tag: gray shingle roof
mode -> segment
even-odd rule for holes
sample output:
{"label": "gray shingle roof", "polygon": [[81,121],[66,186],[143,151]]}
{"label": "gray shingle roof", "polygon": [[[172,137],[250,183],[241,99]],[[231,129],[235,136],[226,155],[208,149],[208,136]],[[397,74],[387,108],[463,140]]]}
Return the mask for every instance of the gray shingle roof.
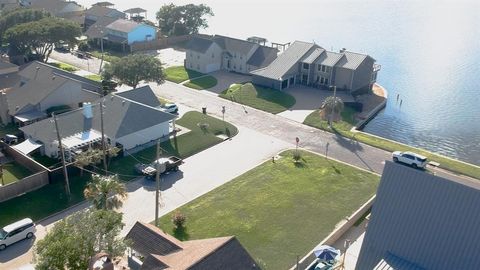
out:
{"label": "gray shingle roof", "polygon": [[68,79],[62,76],[46,72],[39,72],[36,78],[32,78],[24,83],[20,83],[14,86],[11,90],[7,92],[8,108],[11,115],[24,112],[31,109],[57,89],[68,81]]}
{"label": "gray shingle roof", "polygon": [[317,64],[319,64],[332,67],[343,57],[343,54],[337,53],[335,52],[325,51],[325,53],[320,56],[315,62]]}
{"label": "gray shingle roof", "polygon": [[106,28],[113,30],[122,32],[127,33],[131,32],[133,30],[142,24],[130,20],[122,19],[118,19],[106,26]]}
{"label": "gray shingle roof", "polygon": [[271,63],[276,56],[278,51],[276,49],[264,46],[259,46],[257,49],[247,61],[247,65],[251,65],[257,67],[264,67]]}
{"label": "gray shingle roof", "polygon": [[106,26],[110,24],[116,20],[116,18],[106,17],[100,17],[93,25],[92,24],[84,34],[90,38],[101,38],[107,34],[106,27]]}
{"label": "gray shingle roof", "polygon": [[126,91],[114,93],[115,95],[144,104],[153,107],[157,107],[161,105],[161,104],[158,98],[154,93],[150,86],[147,85],[142,87]]}
{"label": "gray shingle roof", "polygon": [[35,75],[37,72],[37,67],[41,68],[38,71],[40,73],[46,73],[51,75],[54,74],[63,76],[73,80],[79,81],[82,85],[82,88],[90,91],[100,93],[101,87],[101,83],[96,81],[91,80],[86,78],[72,73],[52,66],[42,62],[36,61],[31,62],[20,67],[19,75],[24,78],[29,79],[35,78]]}
{"label": "gray shingle roof", "polygon": [[107,16],[111,13],[114,12],[118,12],[122,13],[122,12],[115,9],[102,6],[97,6],[95,5],[85,11],[86,15],[89,15],[98,17],[102,17]]}
{"label": "gray shingle roof", "polygon": [[221,48],[230,52],[237,53],[239,53],[243,55],[247,55],[251,50],[259,46],[258,44],[244,40],[229,37],[218,35],[214,35],[213,39]]}
{"label": "gray shingle roof", "polygon": [[342,68],[355,70],[368,56],[368,55],[357,53],[346,51],[342,54],[344,55],[336,65],[338,67],[342,67]]}
{"label": "gray shingle roof", "polygon": [[264,68],[257,70],[251,72],[252,74],[276,80],[280,79],[295,65],[311,50],[315,48],[320,48],[319,46],[314,44],[300,41],[296,41],[288,47],[288,49],[278,56],[271,64]]}
{"label": "gray shingle roof", "polygon": [[18,67],[18,66],[12,63],[6,61],[0,60],[0,70],[4,69],[8,69]]}
{"label": "gray shingle roof", "polygon": [[194,37],[187,43],[186,47],[189,51],[190,50],[200,53],[205,53],[210,47],[213,43],[214,42],[210,39],[198,37]]}
{"label": "gray shingle roof", "polygon": [[69,2],[61,0],[34,0],[36,1],[31,1],[31,3],[30,7],[36,9],[41,9],[46,11],[52,14],[53,15],[61,15],[61,12],[69,5],[75,5],[77,9],[73,10],[68,10],[68,12],[77,11],[81,11],[84,9],[74,1]]}
{"label": "gray shingle roof", "polygon": [[450,180],[425,172],[387,161],[385,166],[372,210],[370,219],[355,269],[372,269],[385,257],[386,251],[426,269],[444,270],[449,269],[477,269],[480,264],[480,257],[477,253],[480,249],[480,212],[478,208],[480,204],[480,181],[460,178]]}
{"label": "gray shingle roof", "polygon": [[[119,138],[174,119],[176,116],[152,107],[111,94],[103,98],[104,100],[104,126],[105,134],[110,138]],[[82,109],[75,110],[58,116],[58,121],[61,128],[61,133],[62,137],[67,137],[83,131],[92,129],[100,131],[100,111],[98,103],[100,100],[92,105],[93,118],[89,120],[84,118]],[[55,129],[50,119],[48,119],[26,126],[21,129],[28,134],[33,134],[36,138],[44,143],[52,142],[56,140],[55,133],[51,131]]]}
{"label": "gray shingle roof", "polygon": [[317,48],[310,53],[306,55],[302,61],[304,63],[311,64],[325,52],[326,51],[322,48]]}

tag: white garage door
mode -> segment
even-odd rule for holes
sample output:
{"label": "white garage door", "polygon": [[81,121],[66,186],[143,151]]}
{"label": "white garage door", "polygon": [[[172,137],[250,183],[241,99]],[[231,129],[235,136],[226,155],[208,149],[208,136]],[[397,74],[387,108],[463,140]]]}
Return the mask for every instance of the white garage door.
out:
{"label": "white garage door", "polygon": [[208,73],[219,70],[220,68],[220,64],[216,63],[212,63],[214,64],[208,64],[206,68],[206,73]]}

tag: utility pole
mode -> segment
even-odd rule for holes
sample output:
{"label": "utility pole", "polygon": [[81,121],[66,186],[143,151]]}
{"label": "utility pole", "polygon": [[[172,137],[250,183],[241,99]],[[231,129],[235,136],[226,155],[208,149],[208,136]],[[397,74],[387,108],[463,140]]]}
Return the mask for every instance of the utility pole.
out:
{"label": "utility pole", "polygon": [[106,152],[106,148],[104,130],[104,117],[103,110],[104,102],[103,99],[100,103],[101,122],[101,135],[102,143],[103,159],[103,163],[104,167],[105,175],[107,175],[107,171]]}
{"label": "utility pole", "polygon": [[66,187],[65,185],[67,195],[70,196],[71,192],[70,191],[70,187],[69,182],[68,173],[65,160],[65,156],[60,134],[58,126],[57,118],[55,114],[56,113],[53,113],[53,117],[55,125],[58,143],[59,143],[59,146],[61,157],[63,169],[66,185]]}
{"label": "utility pole", "polygon": [[334,93],[333,96],[333,105],[331,109],[329,120],[329,127],[332,128],[333,115],[336,104],[336,86],[333,86]]}
{"label": "utility pole", "polygon": [[101,50],[102,54],[99,70],[99,74],[101,74],[103,61],[104,61],[104,53],[103,38],[103,31],[100,31],[101,35],[102,35],[101,38],[100,43],[101,41]]}
{"label": "utility pole", "polygon": [[159,227],[159,220],[158,222],[159,214],[160,192],[160,165],[159,161],[160,155],[160,138],[157,142],[156,153],[156,188],[155,207],[155,226]]}

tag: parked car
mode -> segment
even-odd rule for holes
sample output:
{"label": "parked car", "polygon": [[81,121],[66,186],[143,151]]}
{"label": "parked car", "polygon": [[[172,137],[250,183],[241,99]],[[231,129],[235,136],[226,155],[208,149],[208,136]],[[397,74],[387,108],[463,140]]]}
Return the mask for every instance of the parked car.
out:
{"label": "parked car", "polygon": [[0,250],[4,250],[6,247],[11,245],[17,242],[25,239],[29,239],[33,237],[36,230],[36,226],[30,218],[26,218],[6,226],[0,229]]}
{"label": "parked car", "polygon": [[396,151],[392,153],[392,157],[394,162],[400,162],[411,166],[414,168],[426,168],[427,162],[427,158],[421,155],[411,152],[406,152]]}
{"label": "parked car", "polygon": [[135,165],[135,170],[139,173],[143,175],[147,176],[148,179],[153,179],[156,174],[157,161],[160,165],[160,169],[164,167],[164,170],[160,172],[162,173],[166,173],[172,171],[178,171],[180,165],[183,164],[183,160],[179,158],[174,156],[171,156],[167,158],[161,158],[155,161],[150,164],[145,164],[141,163]]}
{"label": "parked car", "polygon": [[162,105],[162,110],[165,112],[177,114],[178,112],[178,106],[176,104],[172,103],[166,103],[163,107]]}

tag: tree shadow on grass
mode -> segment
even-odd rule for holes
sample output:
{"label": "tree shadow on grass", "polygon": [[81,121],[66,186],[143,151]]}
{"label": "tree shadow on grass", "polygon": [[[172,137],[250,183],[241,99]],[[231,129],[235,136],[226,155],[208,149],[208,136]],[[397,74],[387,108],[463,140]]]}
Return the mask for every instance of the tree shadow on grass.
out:
{"label": "tree shadow on grass", "polygon": [[186,227],[182,226],[183,227],[174,228],[173,231],[173,236],[179,240],[184,241],[189,240],[190,238],[190,236],[188,232]]}

